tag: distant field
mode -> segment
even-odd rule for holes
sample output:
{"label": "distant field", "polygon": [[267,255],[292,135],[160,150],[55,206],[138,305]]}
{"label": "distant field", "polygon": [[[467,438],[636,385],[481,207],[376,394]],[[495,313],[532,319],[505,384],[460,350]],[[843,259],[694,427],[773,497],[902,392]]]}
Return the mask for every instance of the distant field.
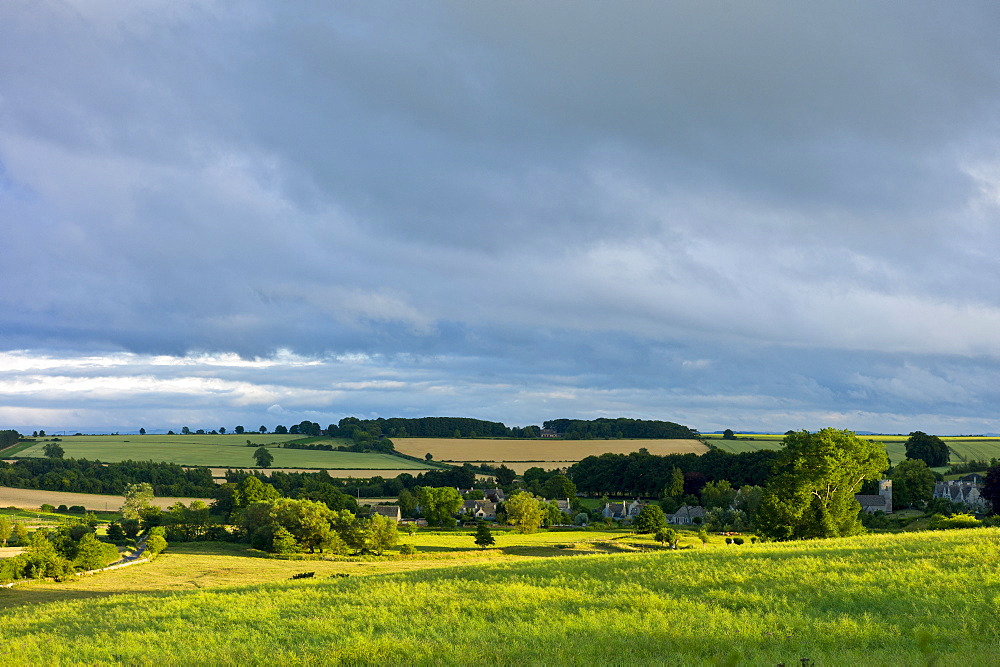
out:
{"label": "distant field", "polygon": [[567,468],[573,465],[577,461],[484,461],[487,465],[498,466],[503,465],[512,470],[519,475],[522,474],[528,469],[532,467],[539,467],[545,470],[549,470]]}
{"label": "distant field", "polygon": [[631,453],[645,447],[651,454],[694,453],[704,453],[708,447],[696,440],[573,440],[547,439],[528,440],[508,439],[408,438],[393,438],[396,451],[412,456],[421,457],[430,452],[436,461],[471,462],[559,462],[558,467],[569,465],[588,456],[606,453]]}
{"label": "distant field", "polygon": [[[64,449],[66,458],[83,458],[108,462],[117,462],[125,460],[152,460],[195,466],[256,468],[253,455],[256,447],[298,439],[296,435],[236,434],[230,435],[214,435],[167,436],[157,435],[135,436],[65,436],[58,444]],[[282,468],[376,470],[415,470],[426,469],[425,465],[386,454],[290,449],[268,447],[274,458],[273,467]],[[49,442],[39,441],[17,455],[21,457],[44,457],[44,448]],[[245,442],[249,439],[254,446],[248,447]],[[347,442],[330,440],[331,443]]]}
{"label": "distant field", "polygon": [[724,440],[720,434],[703,435],[706,440],[719,449],[733,453],[740,453],[765,449],[780,450],[784,434],[736,434],[738,440]]}
{"label": "distant field", "polygon": [[[0,487],[0,507],[6,507],[10,506],[22,508],[35,509],[46,503],[54,506],[65,505],[70,506],[79,505],[91,510],[108,511],[118,511],[125,499],[121,496],[74,493],[5,487]],[[213,499],[206,499],[166,497],[153,498],[152,504],[166,508],[179,501],[187,504],[194,500],[201,500],[209,504]]]}

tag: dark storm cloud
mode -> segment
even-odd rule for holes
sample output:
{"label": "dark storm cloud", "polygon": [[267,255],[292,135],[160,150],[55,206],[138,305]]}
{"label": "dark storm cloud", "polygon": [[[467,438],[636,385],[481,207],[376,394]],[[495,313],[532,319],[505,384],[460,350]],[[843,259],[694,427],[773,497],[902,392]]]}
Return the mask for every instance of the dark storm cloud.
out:
{"label": "dark storm cloud", "polygon": [[[165,386],[176,365],[145,366],[148,354],[186,360],[201,351],[270,360],[280,348],[323,361],[309,370],[329,383],[383,371],[400,383],[337,393],[310,385],[298,366],[268,365],[244,377],[224,364],[205,367],[216,380],[282,388],[223,410],[234,416],[270,409],[372,414],[461,413],[525,423],[568,414],[627,414],[687,421],[700,428],[845,425],[869,430],[919,417],[956,430],[979,416],[979,431],[997,427],[988,377],[1000,357],[998,283],[1000,45],[996,5],[739,3],[610,5],[605,3],[272,4],[10,2],[0,12],[0,213],[6,261],[0,283],[0,347],[39,357],[133,353],[113,377],[153,377],[148,404],[210,406],[219,395],[197,383]],[[48,394],[43,377],[61,377],[58,364],[29,373],[37,403],[16,393],[27,371],[10,369],[4,409],[64,409],[87,393]],[[114,427],[114,397],[89,424]],[[356,368],[329,361],[346,353],[374,360]]]}

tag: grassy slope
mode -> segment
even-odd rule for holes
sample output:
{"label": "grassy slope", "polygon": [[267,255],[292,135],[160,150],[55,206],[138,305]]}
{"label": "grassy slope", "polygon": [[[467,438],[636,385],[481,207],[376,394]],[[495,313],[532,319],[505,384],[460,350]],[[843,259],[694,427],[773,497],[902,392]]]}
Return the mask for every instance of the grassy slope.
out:
{"label": "grassy slope", "polygon": [[[298,439],[296,435],[243,434],[239,435],[113,436],[65,436],[59,443],[64,449],[66,458],[84,458],[109,462],[128,460],[147,460],[162,461],[194,466],[235,467],[255,467],[254,453],[256,446]],[[274,458],[273,466],[283,468],[382,469],[424,469],[425,465],[390,455],[291,449],[276,447],[268,447]],[[33,446],[18,453],[22,457],[43,457],[46,442],[36,442]],[[247,439],[253,443],[253,448],[246,445]],[[330,440],[334,444],[348,442]]]}
{"label": "grassy slope", "polygon": [[862,538],[659,553],[553,558],[520,563],[494,563],[366,577],[286,582],[207,591],[118,596],[13,609],[0,615],[0,630],[10,664],[46,662],[289,664],[344,662],[352,664],[619,664],[794,663],[805,656],[820,664],[920,664],[937,657],[942,664],[991,664],[1000,659],[1000,575],[996,569],[1000,529],[980,529],[939,534],[881,535]]}

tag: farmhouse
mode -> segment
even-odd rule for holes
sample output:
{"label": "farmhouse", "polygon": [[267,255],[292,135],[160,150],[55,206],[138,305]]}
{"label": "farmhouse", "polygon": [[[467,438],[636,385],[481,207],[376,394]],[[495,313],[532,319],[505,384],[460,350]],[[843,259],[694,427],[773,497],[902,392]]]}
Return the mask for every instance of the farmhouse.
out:
{"label": "farmhouse", "polygon": [[668,523],[676,525],[692,525],[696,523],[703,523],[706,513],[704,508],[700,506],[693,506],[685,505],[679,508],[675,514],[666,515]]}

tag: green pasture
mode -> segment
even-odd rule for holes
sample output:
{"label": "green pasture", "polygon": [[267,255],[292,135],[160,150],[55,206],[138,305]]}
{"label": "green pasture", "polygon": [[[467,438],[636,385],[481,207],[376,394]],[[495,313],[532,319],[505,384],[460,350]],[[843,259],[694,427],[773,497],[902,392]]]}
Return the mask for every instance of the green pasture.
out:
{"label": "green pasture", "polygon": [[[787,664],[867,665],[874,664],[992,664],[1000,660],[1000,574],[996,567],[1000,536],[998,528],[937,533],[888,535],[720,548],[489,561],[460,565],[436,563],[420,569],[367,576],[329,577],[323,563],[285,563],[302,571],[317,570],[317,578],[196,590],[198,585],[133,592],[118,579],[121,594],[98,597],[47,602],[40,595],[32,605],[0,610],[6,664],[378,664],[382,665],[467,664]],[[161,566],[156,562],[97,577],[141,577]],[[31,594],[34,584],[21,591],[0,591],[0,596]],[[364,568],[365,563],[333,563],[329,566]],[[211,576],[223,577],[224,565]]]}
{"label": "green pasture", "polygon": [[719,449],[733,453],[740,453],[765,449],[772,449],[776,450],[781,448],[781,442],[784,437],[784,434],[736,434],[737,439],[733,440],[723,439],[720,434],[703,435],[703,437],[709,444]]}
{"label": "green pasture", "polygon": [[[64,450],[66,458],[83,458],[108,462],[117,462],[127,460],[152,460],[191,466],[230,467],[257,467],[253,455],[257,447],[266,446],[274,457],[273,468],[376,469],[425,469],[426,465],[387,454],[294,449],[280,448],[282,443],[298,439],[297,435],[248,434],[228,435],[188,435],[64,436],[58,443]],[[19,457],[44,457],[44,447],[50,443],[46,440],[34,442],[30,447],[18,453]],[[347,442],[342,440],[325,440],[335,445]],[[252,446],[247,446],[247,440],[251,440]]]}

